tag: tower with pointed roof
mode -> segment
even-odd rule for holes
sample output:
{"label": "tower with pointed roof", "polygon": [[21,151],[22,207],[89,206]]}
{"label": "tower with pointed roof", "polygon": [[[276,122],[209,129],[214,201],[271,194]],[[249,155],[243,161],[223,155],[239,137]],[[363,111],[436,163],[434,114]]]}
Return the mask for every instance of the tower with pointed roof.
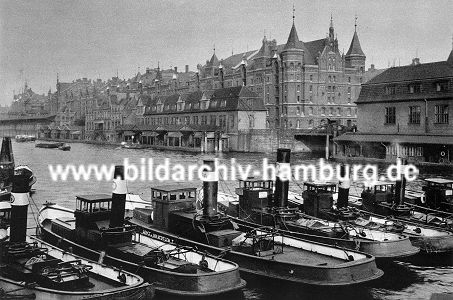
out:
{"label": "tower with pointed roof", "polygon": [[[345,56],[345,66],[349,68],[356,68],[359,72],[364,72],[365,68],[365,63],[366,57],[361,47],[359,39],[357,33],[357,22],[355,22],[355,29],[353,37],[348,51]],[[357,21],[357,16],[356,19]]]}
{"label": "tower with pointed roof", "polygon": [[289,128],[293,126],[292,121],[288,118],[294,108],[294,104],[301,103],[303,98],[303,93],[300,88],[304,77],[303,72],[305,47],[302,41],[300,41],[297,32],[294,21],[295,17],[293,7],[293,23],[286,43],[281,54],[281,70],[283,85],[280,94],[280,103],[276,103],[280,117],[279,124],[281,128]]}

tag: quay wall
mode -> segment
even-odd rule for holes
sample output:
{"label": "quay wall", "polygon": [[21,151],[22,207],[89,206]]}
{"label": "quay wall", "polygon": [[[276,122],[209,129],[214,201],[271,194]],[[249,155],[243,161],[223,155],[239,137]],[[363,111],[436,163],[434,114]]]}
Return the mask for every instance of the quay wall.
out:
{"label": "quay wall", "polygon": [[[274,153],[279,148],[288,148],[295,152],[309,152],[324,151],[325,138],[314,137],[301,138],[294,130],[270,129],[250,129],[248,130],[239,130],[234,133],[228,133],[229,141],[229,151],[236,152],[245,152]],[[0,135],[13,137],[17,135],[35,135],[39,140],[66,142],[76,142],[96,144],[102,144],[119,145],[119,141],[97,141],[84,139],[83,136],[78,139],[70,139],[43,137],[38,130],[38,124],[20,123],[15,124],[0,124]],[[202,151],[198,148],[182,147],[171,147],[155,145],[149,145],[145,148],[197,152]]]}

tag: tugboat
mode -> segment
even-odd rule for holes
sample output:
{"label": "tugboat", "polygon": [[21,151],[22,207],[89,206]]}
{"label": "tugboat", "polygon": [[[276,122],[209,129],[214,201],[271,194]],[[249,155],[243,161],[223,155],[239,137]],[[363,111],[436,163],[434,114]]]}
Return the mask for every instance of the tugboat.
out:
{"label": "tugboat", "polygon": [[[365,228],[353,225],[349,221],[358,217],[356,213],[347,212],[347,194],[345,204],[334,206],[332,196],[336,189],[336,183],[305,183],[303,196],[304,200],[304,213],[297,208],[288,208],[288,197],[289,181],[277,175],[275,185],[275,195],[273,188],[273,181],[269,180],[248,179],[239,181],[239,187],[236,191],[239,201],[234,202],[234,197],[230,197],[227,203],[228,207],[224,206],[225,212],[233,216],[236,223],[256,227],[263,226],[272,226],[285,235],[324,243],[332,245],[338,245],[349,249],[358,250],[372,255],[381,260],[391,260],[417,254],[419,249],[411,245],[409,238],[400,234],[386,231],[376,228]],[[290,149],[277,149],[277,166],[290,163]],[[349,188],[343,181],[344,189],[348,192]],[[340,188],[340,196],[344,196]]]}
{"label": "tugboat", "polygon": [[363,220],[354,223],[361,226],[370,225],[391,228],[398,224],[404,224],[402,233],[410,238],[413,245],[420,248],[422,252],[431,253],[443,253],[453,251],[453,232],[435,226],[424,224],[423,220],[419,218],[412,207],[404,203],[406,180],[403,175],[396,183],[390,182],[377,182],[367,187],[362,193],[360,198],[350,198],[349,202],[351,206],[356,207],[363,217]]}
{"label": "tugboat", "polygon": [[152,208],[138,208],[133,211],[129,223],[140,227],[144,235],[166,239],[170,239],[180,244],[198,248],[238,263],[242,271],[250,275],[258,276],[302,284],[320,286],[346,286],[376,279],[382,276],[383,272],[376,267],[375,260],[373,256],[360,252],[310,241],[289,237],[269,227],[254,227],[232,221],[230,217],[218,212],[217,207],[218,182],[215,175],[213,161],[204,161],[205,167],[211,170],[206,172],[203,184],[203,202],[201,211],[196,211],[197,193],[197,187],[180,184],[151,188]]}
{"label": "tugboat", "polygon": [[236,264],[187,247],[181,247],[173,243],[144,235],[136,232],[135,226],[124,226],[124,217],[127,187],[124,178],[124,166],[116,166],[115,170],[112,196],[99,194],[76,196],[76,211],[53,204],[47,204],[40,211],[39,220],[43,239],[48,242],[59,247],[70,248],[76,253],[87,258],[104,262],[140,275],[150,282],[155,283],[156,292],[174,295],[197,296],[207,296],[227,293],[242,289],[246,282],[240,279],[239,269]]}
{"label": "tugboat", "polygon": [[152,286],[144,282],[143,278],[128,272],[84,259],[71,253],[60,249],[31,236],[26,236],[30,187],[29,182],[30,175],[28,170],[21,169],[14,175],[11,196],[11,215],[14,220],[10,225],[10,237],[0,241],[0,299],[7,299],[112,299],[118,297],[122,297],[138,299],[151,299],[154,293]]}

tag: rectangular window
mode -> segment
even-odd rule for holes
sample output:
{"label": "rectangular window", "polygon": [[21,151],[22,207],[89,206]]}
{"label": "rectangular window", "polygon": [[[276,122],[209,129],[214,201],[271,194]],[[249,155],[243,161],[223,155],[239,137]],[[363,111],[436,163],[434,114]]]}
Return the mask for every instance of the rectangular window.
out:
{"label": "rectangular window", "polygon": [[385,124],[395,124],[396,122],[396,107],[386,107],[385,110]]}
{"label": "rectangular window", "polygon": [[449,118],[448,109],[449,109],[448,105],[436,105],[435,108],[435,123],[440,124],[448,124],[449,122]]}
{"label": "rectangular window", "polygon": [[409,109],[409,123],[412,124],[420,124],[420,120],[421,110],[420,106],[410,106]]}
{"label": "rectangular window", "polygon": [[394,86],[387,86],[385,89],[386,94],[388,95],[392,95],[396,94],[396,87]]}

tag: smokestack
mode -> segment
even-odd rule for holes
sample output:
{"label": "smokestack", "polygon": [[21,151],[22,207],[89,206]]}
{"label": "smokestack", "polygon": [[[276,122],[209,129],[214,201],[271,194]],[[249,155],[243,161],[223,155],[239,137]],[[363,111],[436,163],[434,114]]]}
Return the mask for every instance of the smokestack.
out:
{"label": "smokestack", "polygon": [[246,78],[246,63],[244,58],[241,63],[242,73],[243,86],[246,86],[247,81]]}
{"label": "smokestack", "polygon": [[203,182],[203,217],[214,217],[217,213],[217,202],[218,186],[218,182],[215,175],[215,165],[214,161],[210,160],[205,160],[204,165],[208,166],[211,170],[205,172],[205,179]]}
{"label": "smokestack", "polygon": [[185,65],[185,73],[188,73],[189,71],[189,65]]}
{"label": "smokestack", "polygon": [[345,179],[346,173],[346,168],[345,164],[341,164],[340,167],[340,177],[343,179],[340,179],[339,184],[339,188],[337,204],[337,208],[344,208],[348,207],[348,203],[349,193],[350,184],[349,177]]}
{"label": "smokestack", "polygon": [[406,185],[406,179],[404,175],[404,169],[406,164],[407,166],[407,161],[405,158],[401,159],[401,176],[400,180],[397,180],[395,186],[395,204],[400,205],[404,204],[405,191]]}
{"label": "smokestack", "polygon": [[221,64],[219,67],[219,78],[222,90],[224,87],[224,78],[223,67]]}
{"label": "smokestack", "polygon": [[174,72],[177,73],[177,67],[175,65],[174,70]]}
{"label": "smokestack", "polygon": [[32,171],[27,167],[22,167],[19,171],[15,172],[15,173],[12,179],[11,206],[11,211],[10,238],[10,242],[15,243],[21,243],[26,241],[26,236],[28,213],[29,197],[30,187],[30,181],[33,175]]}
{"label": "smokestack", "polygon": [[275,194],[274,207],[287,207],[288,203],[289,179],[282,180],[281,175],[280,176],[279,171],[285,164],[288,168],[290,165],[290,155],[291,149],[283,149],[279,148],[281,149],[277,149],[276,176],[275,190]]}
{"label": "smokestack", "polygon": [[125,208],[127,189],[124,171],[124,166],[115,166],[113,183],[112,200],[112,204],[110,218],[110,228],[123,227],[124,224]]}

